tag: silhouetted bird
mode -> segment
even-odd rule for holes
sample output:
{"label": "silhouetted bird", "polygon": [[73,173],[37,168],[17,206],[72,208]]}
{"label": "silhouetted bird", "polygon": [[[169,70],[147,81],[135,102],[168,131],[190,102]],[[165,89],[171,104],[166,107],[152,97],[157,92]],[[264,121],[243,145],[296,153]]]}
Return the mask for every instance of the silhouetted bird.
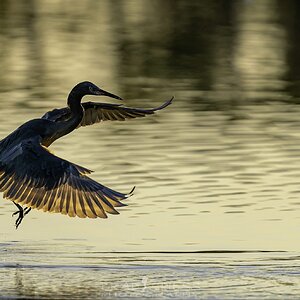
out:
{"label": "silhouetted bird", "polygon": [[89,102],[81,103],[82,96],[89,95],[106,96],[121,100],[121,98],[99,88],[91,82],[81,82],[72,89],[67,100],[68,107],[47,112],[42,118],[31,120],[22,125],[0,142],[0,191],[4,193],[3,197],[12,200],[19,210],[12,215],[19,214],[16,223],[16,229],[21,223],[23,218],[33,208],[51,212],[66,214],[72,217],[107,218],[106,213],[118,214],[114,207],[125,206],[121,201],[131,195],[134,189],[127,195],[113,190],[93,180],[86,175],[91,173],[92,171],[51,154],[47,149],[55,140],[71,132],[76,128],[108,120],[122,120],[149,115],[168,106],[172,102],[173,98],[159,107],[152,109],[131,108],[116,104]]}

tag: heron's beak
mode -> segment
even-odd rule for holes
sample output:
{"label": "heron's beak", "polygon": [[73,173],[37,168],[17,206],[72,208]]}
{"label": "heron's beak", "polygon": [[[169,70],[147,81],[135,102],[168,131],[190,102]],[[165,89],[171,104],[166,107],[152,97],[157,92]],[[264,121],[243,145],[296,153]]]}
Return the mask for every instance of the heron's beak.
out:
{"label": "heron's beak", "polygon": [[95,91],[95,94],[101,96],[105,96],[116,99],[120,100],[124,100],[122,98],[118,96],[103,90],[99,89],[96,93]]}

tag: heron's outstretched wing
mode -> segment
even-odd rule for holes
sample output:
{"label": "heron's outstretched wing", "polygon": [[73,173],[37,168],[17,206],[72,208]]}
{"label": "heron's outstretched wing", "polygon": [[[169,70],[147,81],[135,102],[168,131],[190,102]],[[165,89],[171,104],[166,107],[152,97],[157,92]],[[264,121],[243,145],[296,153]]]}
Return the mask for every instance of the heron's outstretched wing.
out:
{"label": "heron's outstretched wing", "polygon": [[38,138],[25,140],[8,150],[1,153],[0,166],[0,191],[4,193],[4,197],[14,201],[25,206],[51,212],[57,212],[71,216],[95,218],[107,218],[106,213],[119,214],[113,207],[124,206],[120,201],[128,197],[131,193],[127,195],[122,193],[117,192],[102,185],[85,175],[92,171],[62,159],[52,154],[44,147],[39,144]]}
{"label": "heron's outstretched wing", "polygon": [[[78,127],[83,126],[91,125],[99,122],[108,120],[113,121],[117,120],[122,121],[129,119],[140,117],[143,117],[147,115],[153,114],[157,111],[162,109],[166,107],[172,103],[173,97],[160,106],[155,108],[149,109],[134,108],[126,107],[120,104],[113,104],[92,102],[88,102],[82,103],[84,110],[84,116],[81,122]],[[56,122],[63,121],[69,118],[71,113],[69,108],[64,108],[60,109],[56,109],[45,114],[42,118],[54,121]]]}
{"label": "heron's outstretched wing", "polygon": [[172,103],[173,98],[172,98],[166,102],[158,107],[150,109],[132,108],[117,104],[109,104],[93,102],[87,102],[82,104],[84,108],[84,116],[82,121],[79,126],[85,126],[94,124],[99,122],[108,120],[113,121],[117,120],[122,121],[129,119],[140,117],[145,117],[143,116],[154,114],[154,112],[162,109],[166,107]]}

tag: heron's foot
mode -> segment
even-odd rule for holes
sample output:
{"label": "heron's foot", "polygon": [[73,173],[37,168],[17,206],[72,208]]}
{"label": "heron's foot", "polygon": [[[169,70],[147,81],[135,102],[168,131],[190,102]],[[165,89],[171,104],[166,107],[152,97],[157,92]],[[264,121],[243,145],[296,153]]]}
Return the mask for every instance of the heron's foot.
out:
{"label": "heron's foot", "polygon": [[18,227],[21,223],[24,217],[24,211],[22,210],[23,211],[18,211],[15,213],[19,213],[18,217],[15,223],[16,229],[18,229]]}
{"label": "heron's foot", "polygon": [[18,213],[18,217],[15,223],[16,229],[18,228],[22,221],[25,215],[26,215],[30,212],[31,208],[29,207],[27,207],[24,209],[18,204],[14,202],[13,202],[18,208],[19,210],[13,213],[12,216],[17,215]]}
{"label": "heron's foot", "polygon": [[31,208],[30,207],[26,207],[24,210],[24,216],[28,214],[31,210]]}
{"label": "heron's foot", "polygon": [[15,215],[20,213],[20,211],[17,211],[13,213],[12,216],[13,217]]}

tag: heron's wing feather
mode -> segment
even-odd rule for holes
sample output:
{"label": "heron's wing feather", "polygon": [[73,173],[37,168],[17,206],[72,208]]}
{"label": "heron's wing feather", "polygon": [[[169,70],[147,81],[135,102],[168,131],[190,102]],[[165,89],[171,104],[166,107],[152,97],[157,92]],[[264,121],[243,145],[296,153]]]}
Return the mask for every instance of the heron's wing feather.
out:
{"label": "heron's wing feather", "polygon": [[107,217],[106,213],[118,214],[114,207],[123,206],[122,200],[128,197],[130,193],[128,195],[115,191],[104,186],[85,175],[89,170],[58,157],[48,152],[46,148],[40,145],[38,139],[30,139],[22,141],[20,144],[1,153],[0,160],[0,191],[4,193],[4,197],[28,207],[66,214],[72,217],[76,216],[94,218],[98,217],[105,218]]}
{"label": "heron's wing feather", "polygon": [[[164,108],[171,104],[174,98],[172,98],[156,108],[148,109],[134,108],[126,107],[120,104],[99,103],[95,102],[86,102],[82,104],[84,111],[84,116],[81,122],[77,127],[91,125],[99,122],[108,120],[113,121],[117,120],[122,121],[129,119],[140,117],[145,117],[143,116],[154,114],[155,112]],[[71,112],[69,108],[65,107],[60,109],[55,109],[46,113],[46,114],[42,116],[42,119],[46,119],[51,121],[58,122],[67,120],[71,116]]]}
{"label": "heron's wing feather", "polygon": [[45,119],[56,122],[64,121],[70,117],[71,116],[71,112],[69,108],[70,107],[63,107],[65,108],[55,109],[53,110],[48,112],[41,117],[43,119]]}
{"label": "heron's wing feather", "polygon": [[166,107],[172,103],[173,97],[167,101],[160,106],[155,108],[150,109],[132,108],[117,104],[113,104],[92,102],[88,102],[82,103],[84,110],[84,116],[81,123],[78,127],[83,126],[91,125],[99,122],[108,120],[113,121],[117,120],[119,121],[123,121],[127,119],[142,117],[153,114],[157,111],[162,109]]}

